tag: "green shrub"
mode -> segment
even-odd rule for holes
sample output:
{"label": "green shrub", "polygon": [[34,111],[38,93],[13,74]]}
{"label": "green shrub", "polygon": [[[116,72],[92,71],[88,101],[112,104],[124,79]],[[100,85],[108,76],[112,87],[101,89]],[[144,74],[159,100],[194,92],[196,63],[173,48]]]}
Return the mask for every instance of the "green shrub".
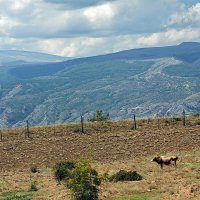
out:
{"label": "green shrub", "polygon": [[108,182],[110,180],[110,176],[109,176],[108,172],[105,172],[105,173],[101,175],[101,180],[105,182]]}
{"label": "green shrub", "polygon": [[31,200],[32,198],[32,194],[30,193],[24,192],[20,192],[20,191],[18,192],[4,192],[0,194],[0,199],[9,200]]}
{"label": "green shrub", "polygon": [[199,117],[200,115],[199,113],[196,113],[191,116],[195,117]]}
{"label": "green shrub", "polygon": [[200,125],[200,121],[199,121],[195,123],[197,124],[195,125]]}
{"label": "green shrub", "polygon": [[35,181],[33,182],[32,182],[28,191],[29,192],[33,192],[38,191],[37,184],[36,186],[36,181]]}
{"label": "green shrub", "polygon": [[110,113],[105,113],[101,110],[97,109],[99,110],[95,110],[97,111],[90,117],[89,117],[88,121],[94,122],[95,121],[106,121],[110,119],[109,114]]}
{"label": "green shrub", "polygon": [[173,120],[176,121],[182,121],[181,117],[173,117]]}
{"label": "green shrub", "polygon": [[124,197],[113,198],[110,200],[148,200],[148,198],[147,197],[142,195],[143,196],[139,195],[134,196]]}
{"label": "green shrub", "polygon": [[72,161],[64,161],[57,163],[53,168],[54,175],[57,181],[59,182],[66,179],[70,177],[70,172],[75,166],[74,162]]}
{"label": "green shrub", "polygon": [[76,133],[82,133],[82,132],[81,128],[74,128],[73,132]]}
{"label": "green shrub", "polygon": [[138,181],[143,179],[143,177],[135,171],[130,171],[120,170],[120,171],[110,177],[109,180],[114,182],[123,181]]}
{"label": "green shrub", "polygon": [[67,187],[72,190],[74,200],[97,200],[98,198],[98,190],[97,186],[99,186],[101,182],[99,177],[97,171],[91,167],[90,162],[87,160],[82,160],[78,162],[77,162],[74,169],[71,172],[71,178],[67,180]]}

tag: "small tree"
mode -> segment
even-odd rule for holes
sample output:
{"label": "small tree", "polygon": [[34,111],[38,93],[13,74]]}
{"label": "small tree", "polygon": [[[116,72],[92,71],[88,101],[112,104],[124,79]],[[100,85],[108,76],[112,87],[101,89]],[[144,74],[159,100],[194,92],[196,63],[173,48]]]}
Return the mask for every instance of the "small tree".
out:
{"label": "small tree", "polygon": [[74,200],[97,200],[98,198],[98,190],[97,186],[99,186],[101,182],[99,177],[97,171],[91,167],[90,162],[87,160],[82,160],[78,162],[77,162],[74,169],[71,172],[71,177],[67,182],[67,187],[73,192],[73,196]]}
{"label": "small tree", "polygon": [[56,180],[59,182],[66,179],[70,177],[71,173],[70,171],[75,167],[75,166],[74,162],[70,161],[64,161],[57,163],[53,168],[53,172]]}
{"label": "small tree", "polygon": [[95,121],[106,121],[110,119],[109,113],[107,113],[105,114],[102,110],[98,109],[97,109],[95,113],[93,114],[94,115],[87,120],[92,122]]}

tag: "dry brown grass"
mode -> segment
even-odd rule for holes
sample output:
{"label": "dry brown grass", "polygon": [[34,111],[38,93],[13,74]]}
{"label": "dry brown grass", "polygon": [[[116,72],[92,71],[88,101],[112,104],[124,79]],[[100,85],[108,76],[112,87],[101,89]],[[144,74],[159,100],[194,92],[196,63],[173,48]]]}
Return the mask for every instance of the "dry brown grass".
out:
{"label": "dry brown grass", "polygon": [[144,180],[137,182],[130,182],[120,183],[122,182],[114,183],[107,183],[103,184],[102,189],[102,193],[103,197],[108,198],[112,196],[114,197],[121,196],[142,195],[148,197],[148,199],[184,199],[182,200],[191,199],[200,199],[200,161],[200,152],[196,151],[184,152],[179,152],[180,159],[177,167],[173,166],[164,166],[163,170],[155,163],[150,162],[151,156],[139,157],[139,158],[122,162],[117,161],[110,164],[106,165],[97,166],[98,171],[103,171],[111,174],[121,169],[132,170],[136,170],[140,174],[144,176]]}
{"label": "dry brown grass", "polygon": [[[85,134],[75,133],[80,124],[69,124],[44,127],[39,127],[31,128],[31,139],[25,139],[23,129],[13,129],[3,130],[3,141],[0,142],[0,198],[1,200],[6,192],[27,191],[32,181],[36,181],[38,186],[38,191],[32,194],[32,199],[51,199],[53,200],[70,199],[70,191],[67,190],[64,185],[58,185],[53,177],[51,168],[57,162],[63,160],[75,160],[84,157],[91,159],[95,167],[101,175],[107,172],[111,174],[121,169],[130,170],[135,170],[144,177],[144,180],[136,182],[112,183],[104,181],[100,188],[100,199],[110,199],[117,197],[140,195],[152,199],[200,199],[200,126],[196,124],[200,121],[199,117],[189,117],[187,120],[187,126],[183,127],[180,121],[170,118],[160,119],[159,126],[157,120],[150,119],[138,121],[138,130],[131,130],[133,123],[131,120],[114,122],[85,123]],[[163,155],[166,154],[175,154],[180,157],[177,168],[173,166],[168,166],[161,170],[159,166],[149,161],[156,155]],[[41,172],[34,174],[30,172],[31,165],[37,165]]]}

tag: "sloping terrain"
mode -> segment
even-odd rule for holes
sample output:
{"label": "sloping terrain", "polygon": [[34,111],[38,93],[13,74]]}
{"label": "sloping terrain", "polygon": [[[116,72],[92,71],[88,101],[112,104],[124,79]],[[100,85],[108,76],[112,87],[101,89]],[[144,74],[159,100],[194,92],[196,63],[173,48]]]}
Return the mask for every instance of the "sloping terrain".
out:
{"label": "sloping terrain", "polygon": [[73,159],[78,158],[81,156],[92,156],[94,160],[104,162],[119,160],[133,159],[138,156],[146,156],[150,155],[163,154],[174,151],[174,152],[185,151],[195,149],[199,149],[200,141],[199,123],[200,122],[198,117],[194,119],[188,119],[186,123],[191,125],[186,127],[182,126],[181,118],[172,118],[160,119],[160,124],[158,128],[158,121],[151,119],[138,121],[138,130],[132,130],[133,121],[85,123],[85,134],[76,133],[77,128],[79,128],[79,124],[63,125],[58,125],[46,127],[31,128],[31,139],[25,139],[24,130],[22,129],[12,129],[4,130],[2,134],[3,140],[0,144],[1,159],[0,166],[1,169],[28,167],[34,164],[45,166],[52,166],[56,162],[63,159]]}
{"label": "sloping terrain", "polygon": [[200,112],[200,101],[199,97],[200,91],[200,43],[184,43],[178,46],[136,49],[106,55],[75,59],[63,62],[24,66],[15,68],[9,71],[10,75],[14,76],[18,81],[2,85],[0,89],[0,127],[23,126],[27,119],[33,125],[41,125],[77,121],[82,114],[86,119],[97,109],[101,109],[109,113],[112,119],[120,119],[131,118],[134,112],[138,116],[142,117],[153,116],[157,115],[162,116],[180,115],[184,109],[187,114],[191,114]]}
{"label": "sloping terrain", "polygon": [[[143,176],[144,180],[137,182],[111,183],[104,181],[100,188],[100,199],[113,200],[120,196],[127,197],[122,199],[141,199],[151,200],[168,199],[175,199],[184,200],[193,199],[198,200],[200,196],[200,185],[199,181],[200,175],[200,117],[186,117],[186,126],[182,125],[181,118],[176,117],[172,118],[137,120],[137,130],[132,130],[133,121],[104,122],[88,123],[85,124],[85,133],[81,134],[79,131],[80,124],[67,124],[44,127],[36,127],[30,129],[30,138],[24,138],[24,129],[12,129],[2,130],[2,140],[0,144],[0,199],[6,199],[10,194],[28,195],[32,199],[59,199],[70,199],[70,192],[66,189],[64,185],[57,185],[52,173],[52,166],[56,163],[62,160],[74,160],[82,158],[89,158],[102,177],[104,173],[112,174],[120,169],[135,170]],[[149,162],[155,155],[166,155],[176,154],[179,158],[176,169],[174,166],[164,166],[163,170],[155,163]],[[37,193],[27,193],[29,185],[35,180],[39,189]],[[40,173],[32,174],[29,167],[35,165],[40,169]]]}
{"label": "sloping terrain", "polygon": [[[0,50],[0,85],[3,84],[7,84],[10,82],[16,81],[20,81],[23,77],[24,73],[26,74],[26,78],[29,79],[29,78],[39,74],[40,75],[47,75],[52,74],[52,69],[54,73],[60,70],[59,69],[55,70],[58,62],[69,60],[70,58],[42,53],[24,51],[10,50]],[[30,69],[34,68],[34,71],[29,70],[29,73],[26,72],[27,68]],[[51,63],[54,63],[54,67],[52,67]],[[47,65],[49,69],[47,71]],[[15,73],[16,69],[18,71]],[[22,72],[22,76],[20,76],[21,74]],[[46,72],[49,71],[49,73]]]}
{"label": "sloping terrain", "polygon": [[26,51],[8,50],[0,50],[0,64],[1,66],[5,64],[10,65],[14,65],[21,62],[24,63],[33,63],[55,62],[64,61],[68,59],[68,58],[65,57],[52,55],[43,53],[31,52]]}

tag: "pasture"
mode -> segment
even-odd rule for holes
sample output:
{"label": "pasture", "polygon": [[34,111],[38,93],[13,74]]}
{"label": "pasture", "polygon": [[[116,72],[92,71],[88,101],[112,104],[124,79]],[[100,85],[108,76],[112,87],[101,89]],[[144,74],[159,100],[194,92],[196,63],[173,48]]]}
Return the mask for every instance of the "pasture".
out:
{"label": "pasture", "polygon": [[[84,124],[85,134],[80,133],[80,123],[58,125],[42,127],[30,127],[30,138],[25,138],[24,129],[7,129],[1,130],[2,137],[0,143],[0,200],[24,199],[57,200],[70,199],[70,191],[66,189],[64,184],[58,185],[53,176],[52,169],[53,165],[58,162],[64,160],[77,160],[81,158],[87,158],[91,160],[92,164],[99,173],[104,179],[99,189],[99,197],[103,200],[125,200],[178,199],[182,200],[195,199],[200,200],[200,116],[191,116],[186,118],[186,126],[183,126],[182,121],[178,118],[143,119],[137,120],[137,130],[132,130],[133,120],[100,122],[88,122]],[[121,169],[136,171],[144,177],[144,180],[133,182],[110,182],[105,179],[106,174],[113,174]],[[162,170],[158,164],[150,161],[156,155],[178,155],[177,168],[172,165],[165,166]],[[33,192],[28,192],[30,185],[35,180],[39,191]],[[38,168],[40,173],[32,173],[29,168],[35,164]]]}

